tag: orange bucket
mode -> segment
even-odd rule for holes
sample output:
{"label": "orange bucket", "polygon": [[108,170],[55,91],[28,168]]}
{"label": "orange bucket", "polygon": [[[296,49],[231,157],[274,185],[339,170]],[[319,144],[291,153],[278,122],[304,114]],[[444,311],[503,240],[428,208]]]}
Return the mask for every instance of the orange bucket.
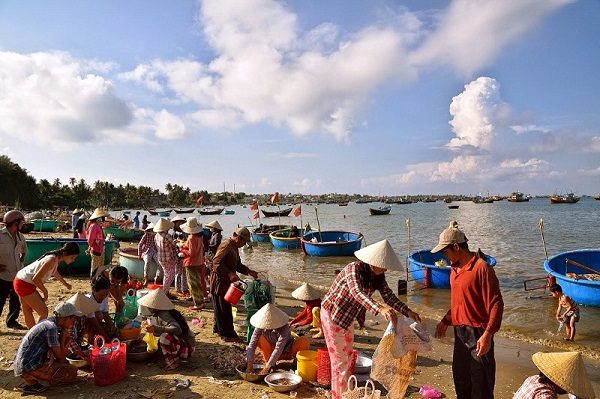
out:
{"label": "orange bucket", "polygon": [[233,305],[237,304],[245,292],[247,285],[244,281],[238,281],[239,285],[244,288],[243,289],[237,286],[236,283],[231,283],[228,290],[225,295],[224,298],[226,301]]}

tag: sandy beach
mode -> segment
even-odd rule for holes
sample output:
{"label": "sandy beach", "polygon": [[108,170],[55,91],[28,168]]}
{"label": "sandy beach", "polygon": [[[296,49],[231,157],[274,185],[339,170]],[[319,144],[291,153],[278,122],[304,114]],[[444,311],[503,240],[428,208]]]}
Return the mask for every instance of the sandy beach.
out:
{"label": "sandy beach", "polygon": [[[228,365],[226,359],[236,359],[244,355],[244,345],[224,343],[212,333],[212,310],[192,311],[188,309],[190,302],[176,301],[176,306],[187,319],[196,337],[196,351],[191,360],[175,372],[163,372],[164,364],[160,354],[146,364],[128,362],[128,366],[125,380],[108,387],[96,387],[90,369],[80,370],[78,382],[72,385],[52,388],[44,393],[44,397],[79,398],[91,397],[102,398],[204,398],[208,399],[233,398],[261,399],[265,393],[270,398],[287,398],[289,394],[276,393],[265,384],[254,384],[240,380],[232,366]],[[498,336],[495,343],[497,364],[496,383],[496,398],[510,399],[526,377],[537,373],[531,359],[531,354],[539,351],[550,350],[541,345],[528,343]],[[419,398],[418,388],[425,384],[431,384],[450,398],[454,397],[451,369],[452,351],[451,337],[443,340],[434,340],[432,351],[418,355],[416,372],[407,392],[407,397]],[[0,398],[12,398],[22,396],[19,387],[24,383],[13,375],[12,360],[24,332],[7,330],[3,325],[0,329]],[[366,330],[356,330],[355,349],[372,355],[387,324],[381,317],[370,317],[366,324]],[[67,279],[74,287],[69,292],[58,282],[53,280],[48,283],[50,308],[78,291],[88,291],[90,285],[86,277],[68,275]],[[287,288],[278,287],[276,304],[291,316],[298,312],[303,304],[291,297]],[[596,393],[600,392],[600,360],[585,358]],[[298,398],[314,398],[325,397],[325,392],[308,384],[302,384],[298,391]],[[191,380],[190,388],[176,389],[175,378]],[[424,324],[428,331],[433,332],[438,319],[426,318]],[[311,350],[325,345],[323,340],[312,340]],[[238,317],[246,318],[243,306],[238,306]],[[190,322],[194,318],[205,321],[201,327]],[[416,311],[428,316],[428,311],[415,306]],[[281,368],[290,368],[292,363],[281,363]]]}

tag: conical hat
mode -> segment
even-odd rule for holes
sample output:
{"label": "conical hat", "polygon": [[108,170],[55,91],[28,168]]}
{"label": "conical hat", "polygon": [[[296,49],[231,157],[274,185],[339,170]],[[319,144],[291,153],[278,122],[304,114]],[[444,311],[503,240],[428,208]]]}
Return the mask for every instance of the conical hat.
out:
{"label": "conical hat", "polygon": [[171,219],[171,222],[182,221],[186,222],[186,219],[181,216],[177,215]]}
{"label": "conical hat", "polygon": [[282,327],[288,323],[289,319],[288,315],[274,305],[274,304],[269,303],[265,305],[250,318],[251,325],[257,328],[272,330]]}
{"label": "conical hat", "polygon": [[403,268],[396,254],[388,241],[384,239],[359,250],[354,252],[354,254],[358,259],[367,264],[389,270],[401,271]]}
{"label": "conical hat", "polygon": [[162,310],[170,310],[174,309],[174,305],[168,298],[162,289],[158,288],[158,289],[153,290],[138,300],[138,304],[146,307],[151,309]]}
{"label": "conical hat", "polygon": [[88,219],[93,220],[103,217],[107,217],[111,215],[105,210],[101,208],[96,208],[90,218]]}
{"label": "conical hat", "polygon": [[195,234],[200,232],[203,230],[202,225],[198,223],[198,220],[194,217],[189,217],[186,223],[180,226],[181,230],[189,234]]}
{"label": "conical hat", "polygon": [[80,210],[79,208],[75,208],[72,212],[73,215],[79,215],[83,213],[83,209]]}
{"label": "conical hat", "polygon": [[582,357],[580,352],[564,352],[548,353],[538,352],[532,355],[532,360],[539,370],[553,382],[565,391],[583,399],[593,399],[595,395],[585,368]]}
{"label": "conical hat", "polygon": [[307,283],[305,283],[299,287],[291,293],[292,297],[293,297],[299,300],[306,301],[319,299],[321,297],[321,293],[316,289]]}
{"label": "conical hat", "polygon": [[86,296],[84,293],[78,292],[71,297],[67,301],[75,306],[75,308],[85,314],[89,314],[98,310],[100,304],[91,298]]}
{"label": "conical hat", "polygon": [[159,232],[165,232],[169,230],[174,227],[174,223],[166,218],[161,217],[158,222],[157,222],[153,228],[153,231],[158,233]]}
{"label": "conical hat", "polygon": [[217,220],[214,220],[204,225],[207,227],[216,229],[220,231],[223,231],[223,229]]}
{"label": "conical hat", "polygon": [[149,223],[146,228],[145,231],[152,230],[154,227],[154,223]]}

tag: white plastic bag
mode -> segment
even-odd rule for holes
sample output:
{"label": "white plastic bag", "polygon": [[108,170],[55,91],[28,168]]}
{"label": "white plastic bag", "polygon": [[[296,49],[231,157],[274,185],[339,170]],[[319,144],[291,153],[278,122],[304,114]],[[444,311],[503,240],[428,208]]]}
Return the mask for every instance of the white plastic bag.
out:
{"label": "white plastic bag", "polygon": [[395,327],[391,322],[390,322],[383,336],[395,334],[394,343],[391,348],[392,353],[395,358],[401,357],[409,351],[426,352],[431,350],[431,340],[429,335],[425,329],[417,322],[409,318],[399,316]]}

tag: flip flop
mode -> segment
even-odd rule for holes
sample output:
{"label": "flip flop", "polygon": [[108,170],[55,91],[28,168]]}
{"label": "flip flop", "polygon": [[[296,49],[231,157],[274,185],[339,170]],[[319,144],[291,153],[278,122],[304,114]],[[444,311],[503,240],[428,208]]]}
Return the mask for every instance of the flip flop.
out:
{"label": "flip flop", "polygon": [[194,306],[189,306],[189,309],[192,310],[200,310],[204,309],[203,306],[196,306],[192,305]]}

